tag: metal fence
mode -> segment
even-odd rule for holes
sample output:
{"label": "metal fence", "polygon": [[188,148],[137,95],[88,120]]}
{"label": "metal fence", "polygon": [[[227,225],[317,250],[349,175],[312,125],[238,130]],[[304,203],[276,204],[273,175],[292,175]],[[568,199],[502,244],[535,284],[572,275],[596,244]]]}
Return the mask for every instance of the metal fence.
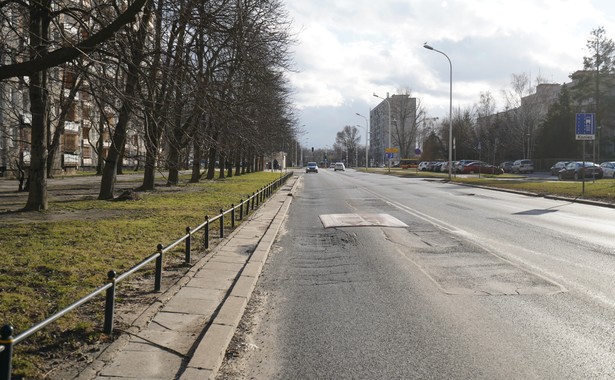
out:
{"label": "metal fence", "polygon": [[111,334],[113,330],[116,285],[120,282],[152,262],[155,261],[154,291],[161,291],[163,264],[163,258],[165,254],[182,243],[185,243],[185,264],[191,264],[191,247],[194,236],[199,231],[203,230],[203,245],[205,249],[209,248],[210,232],[210,227],[214,222],[219,221],[219,237],[224,239],[225,227],[225,216],[230,214],[231,228],[235,228],[235,221],[240,220],[249,215],[250,211],[257,208],[292,176],[294,172],[289,172],[254,193],[245,200],[241,199],[237,205],[233,205],[227,210],[220,209],[220,213],[213,217],[206,216],[204,222],[193,229],[186,227],[186,234],[166,247],[161,244],[157,246],[157,251],[124,273],[118,276],[114,270],[107,272],[107,283],[50,317],[14,337],[14,330],[12,326],[6,324],[0,328],[0,380],[10,380],[11,374],[13,350],[14,346],[73,310],[102,294],[105,293],[105,312],[103,330],[104,334]]}

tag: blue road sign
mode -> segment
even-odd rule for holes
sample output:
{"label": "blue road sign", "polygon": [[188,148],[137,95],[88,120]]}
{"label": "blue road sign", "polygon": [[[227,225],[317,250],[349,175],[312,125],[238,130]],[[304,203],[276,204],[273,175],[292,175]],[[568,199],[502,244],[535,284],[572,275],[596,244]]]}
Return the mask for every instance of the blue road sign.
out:
{"label": "blue road sign", "polygon": [[595,113],[576,113],[576,140],[594,140],[595,138],[596,125],[595,120]]}

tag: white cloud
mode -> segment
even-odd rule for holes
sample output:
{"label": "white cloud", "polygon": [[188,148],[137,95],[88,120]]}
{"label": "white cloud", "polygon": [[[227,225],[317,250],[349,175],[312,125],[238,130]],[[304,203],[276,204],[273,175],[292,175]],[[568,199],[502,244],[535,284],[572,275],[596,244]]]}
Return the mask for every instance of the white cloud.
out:
{"label": "white cloud", "polygon": [[317,146],[332,145],[336,133],[346,125],[357,124],[355,112],[364,112],[379,102],[371,93],[392,94],[399,88],[410,88],[426,107],[430,115],[444,117],[448,114],[449,65],[444,56],[422,48],[424,41],[446,53],[453,62],[453,106],[470,106],[477,101],[481,92],[490,91],[495,97],[508,86],[513,73],[528,73],[535,79],[538,75],[557,83],[568,81],[568,75],[582,67],[583,56],[588,54],[584,46],[592,30],[603,25],[608,35],[615,35],[615,5],[607,0],[452,0],[437,2],[430,0],[337,0],[286,0],[286,5],[293,22],[299,44],[295,47],[297,72],[290,75],[295,92],[294,99],[301,110],[301,123],[314,137],[313,144]]}

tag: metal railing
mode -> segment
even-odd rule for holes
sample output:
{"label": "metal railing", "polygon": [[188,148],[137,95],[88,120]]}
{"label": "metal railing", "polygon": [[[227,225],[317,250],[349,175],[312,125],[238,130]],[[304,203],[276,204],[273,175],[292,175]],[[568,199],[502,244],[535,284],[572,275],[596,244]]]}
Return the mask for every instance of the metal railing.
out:
{"label": "metal railing", "polygon": [[[202,230],[204,235],[203,246],[205,250],[209,248],[210,225],[219,220],[219,237],[224,239],[225,225],[225,215],[230,214],[231,222],[231,228],[235,228],[235,220],[241,220],[251,212],[257,208],[292,176],[294,172],[289,172],[254,193],[245,200],[241,199],[238,205],[233,205],[227,210],[220,209],[220,214],[213,217],[206,216],[205,221],[195,228],[186,227],[186,234],[166,247],[161,244],[157,245],[157,251],[124,273],[118,276],[114,270],[107,272],[107,283],[60,311],[41,322],[14,337],[14,328],[10,325],[5,325],[0,328],[0,380],[10,380],[12,367],[13,347],[63,316],[105,292],[105,312],[103,330],[104,334],[111,334],[113,331],[116,285],[120,282],[155,260],[155,268],[154,291],[161,291],[164,254],[181,244],[185,242],[185,264],[191,264],[191,247],[194,234]],[[239,210],[239,218],[235,216]]]}

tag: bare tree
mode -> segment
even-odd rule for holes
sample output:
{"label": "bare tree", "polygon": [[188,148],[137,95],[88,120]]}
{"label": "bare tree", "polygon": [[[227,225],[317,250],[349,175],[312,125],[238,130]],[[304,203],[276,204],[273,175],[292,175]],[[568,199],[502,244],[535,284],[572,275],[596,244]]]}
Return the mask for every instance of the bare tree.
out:
{"label": "bare tree", "polygon": [[335,146],[342,151],[346,153],[346,164],[349,165],[350,161],[349,157],[354,157],[358,147],[360,141],[359,130],[354,126],[345,126],[341,131],[337,132],[335,142]]}
{"label": "bare tree", "polygon": [[[52,0],[43,0],[34,2],[9,1],[5,4],[13,4],[22,9],[20,17],[6,17],[6,21],[14,24],[7,27],[20,41],[29,41],[27,59],[22,55],[15,55],[15,63],[4,65],[0,73],[0,80],[17,77],[29,77],[29,99],[32,118],[31,141],[30,183],[29,194],[24,210],[45,210],[48,206],[46,174],[48,155],[47,131],[49,116],[48,69],[73,60],[94,50],[99,44],[113,37],[114,33],[133,21],[148,0],[136,0],[111,20],[107,16],[109,8],[100,9],[96,3],[91,7],[65,7],[59,4],[52,4]],[[51,33],[62,28],[55,28],[62,23],[57,21],[60,14],[71,20],[109,20],[106,24],[80,22],[79,26],[87,37],[77,41],[67,41],[63,33]],[[20,24],[24,23],[27,17],[27,35],[19,35],[22,31]],[[3,9],[15,9],[15,7],[7,7]],[[124,9],[120,5],[116,9]],[[100,13],[101,17],[93,17]],[[60,8],[59,12],[53,11]]]}
{"label": "bare tree", "polygon": [[393,120],[392,141],[400,148],[400,158],[406,158],[414,156],[414,151],[417,145],[418,128],[421,120],[425,119],[425,111],[424,107],[421,103],[420,99],[412,97],[412,89],[406,88],[398,95],[393,95],[391,98],[392,116]]}

